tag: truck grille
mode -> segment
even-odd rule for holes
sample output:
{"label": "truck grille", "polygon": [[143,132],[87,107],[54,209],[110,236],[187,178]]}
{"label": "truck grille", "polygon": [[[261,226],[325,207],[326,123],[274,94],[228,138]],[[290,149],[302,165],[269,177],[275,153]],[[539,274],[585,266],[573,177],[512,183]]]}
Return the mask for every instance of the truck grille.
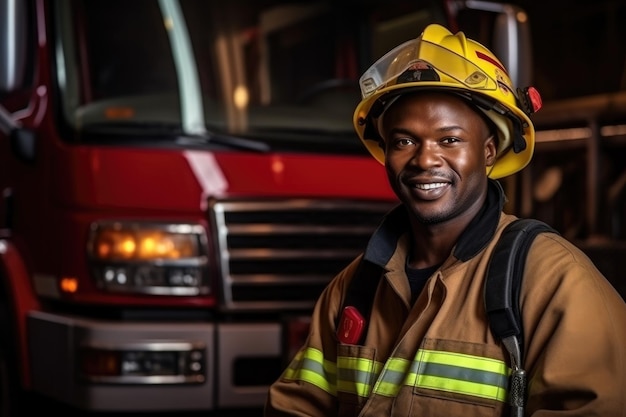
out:
{"label": "truck grille", "polygon": [[331,279],[364,250],[369,237],[384,215],[394,204],[390,202],[307,200],[298,199],[273,201],[219,201],[212,204],[213,225],[218,234],[217,249],[222,279],[222,308],[227,311],[240,310],[262,310],[309,309]]}

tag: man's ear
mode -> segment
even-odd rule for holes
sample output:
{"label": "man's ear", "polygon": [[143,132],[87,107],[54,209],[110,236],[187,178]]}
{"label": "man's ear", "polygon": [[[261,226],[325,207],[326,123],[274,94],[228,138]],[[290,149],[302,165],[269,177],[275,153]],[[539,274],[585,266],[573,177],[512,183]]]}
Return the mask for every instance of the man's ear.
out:
{"label": "man's ear", "polygon": [[497,146],[494,133],[488,138],[486,139],[484,148],[485,152],[485,160],[487,166],[492,166],[495,164],[497,153]]}

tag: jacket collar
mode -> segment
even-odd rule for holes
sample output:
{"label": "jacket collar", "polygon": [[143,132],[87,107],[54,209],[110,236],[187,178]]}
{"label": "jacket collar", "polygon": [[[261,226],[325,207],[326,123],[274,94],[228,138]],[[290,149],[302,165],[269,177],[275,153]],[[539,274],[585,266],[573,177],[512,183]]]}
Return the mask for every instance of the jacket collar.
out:
{"label": "jacket collar", "polygon": [[[453,250],[453,256],[462,261],[467,261],[479,253],[491,240],[494,236],[505,201],[504,192],[499,182],[488,178],[488,191],[486,201],[479,213],[475,216],[461,235]],[[396,249],[398,241],[402,235],[410,231],[407,211],[403,205],[399,205],[390,211],[383,219],[381,223],[370,239],[365,251],[364,258],[382,267],[386,265]]]}

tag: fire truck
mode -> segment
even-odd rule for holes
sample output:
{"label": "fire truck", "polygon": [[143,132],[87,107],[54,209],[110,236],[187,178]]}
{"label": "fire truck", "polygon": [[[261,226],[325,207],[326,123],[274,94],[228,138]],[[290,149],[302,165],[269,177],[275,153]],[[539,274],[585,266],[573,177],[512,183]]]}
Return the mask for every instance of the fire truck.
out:
{"label": "fire truck", "polygon": [[360,95],[357,82],[361,72],[391,47],[418,35],[427,24],[439,21],[452,29],[475,28],[471,36],[491,46],[521,85],[530,72],[527,17],[519,7],[483,1],[354,1],[232,0],[225,2],[198,0],[0,0],[0,417],[31,414],[33,404],[58,404],[86,412],[219,411],[263,406],[268,385],[276,379],[308,330],[307,318],[318,295],[329,280],[362,250],[381,216],[397,203],[382,167],[366,153],[352,129],[352,113]]}

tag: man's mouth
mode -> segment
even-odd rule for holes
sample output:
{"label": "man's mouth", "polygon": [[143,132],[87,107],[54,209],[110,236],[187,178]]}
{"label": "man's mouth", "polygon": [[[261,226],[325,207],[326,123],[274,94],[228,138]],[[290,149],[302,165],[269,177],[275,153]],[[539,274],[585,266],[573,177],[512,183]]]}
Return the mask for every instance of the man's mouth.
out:
{"label": "man's mouth", "polygon": [[437,182],[435,183],[418,183],[414,185],[414,188],[417,188],[423,190],[431,190],[443,187],[448,185],[448,183],[441,182]]}

